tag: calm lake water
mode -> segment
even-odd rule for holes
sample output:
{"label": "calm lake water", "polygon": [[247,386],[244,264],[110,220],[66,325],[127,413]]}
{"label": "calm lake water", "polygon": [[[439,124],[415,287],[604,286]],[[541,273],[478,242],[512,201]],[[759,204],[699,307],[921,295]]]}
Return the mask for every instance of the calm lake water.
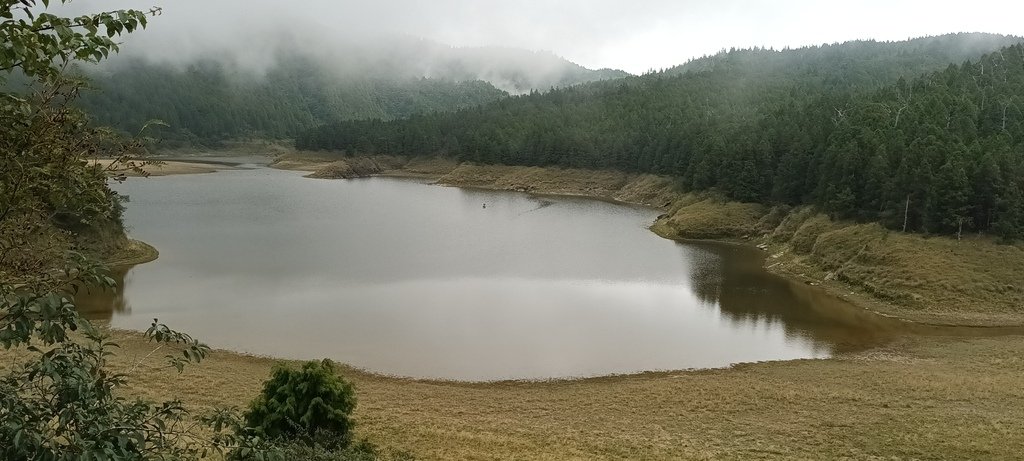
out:
{"label": "calm lake water", "polygon": [[316,359],[325,357],[383,374],[461,380],[543,379],[724,366],[739,362],[820,357],[885,341],[897,327],[891,322],[854,308],[811,287],[767,274],[762,268],[763,254],[754,248],[715,244],[681,244],[660,238],[646,229],[659,212],[593,200],[442,187],[402,179],[312,180],[293,172],[258,167],[210,174],[131,179],[116,188],[131,198],[125,215],[131,236],[156,246],[160,259],[117,274],[123,292],[83,298],[88,315],[121,328],[144,330],[155,317],[216,347],[289,358]]}

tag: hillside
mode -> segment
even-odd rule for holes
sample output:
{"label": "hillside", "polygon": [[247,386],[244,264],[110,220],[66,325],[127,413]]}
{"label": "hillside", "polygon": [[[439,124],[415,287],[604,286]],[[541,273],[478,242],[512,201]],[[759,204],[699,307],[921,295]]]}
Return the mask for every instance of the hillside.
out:
{"label": "hillside", "polygon": [[333,121],[368,118],[391,119],[422,112],[443,111],[469,107],[506,97],[506,93],[483,81],[455,81],[422,78],[390,79],[365,77],[342,79],[310,59],[289,58],[278,61],[261,76],[251,75],[231,65],[215,61],[194,62],[183,68],[137,60],[127,61],[108,68],[91,70],[88,75],[96,91],[85,92],[78,103],[101,125],[107,125],[134,134],[149,121],[157,118],[169,126],[147,134],[175,144],[215,144],[228,139],[249,137],[278,139],[291,137],[305,129]]}
{"label": "hillside", "polygon": [[[856,42],[778,52],[763,50],[733,51],[705,61],[719,63],[616,81],[595,83],[542,94],[507,99],[482,107],[391,122],[361,121],[332,124],[307,132],[298,139],[298,147],[356,154],[441,154],[470,162],[613,169],[677,176],[686,190],[715,189],[738,201],[818,206],[838,218],[881,222],[890,227],[931,233],[994,232],[1011,239],[1024,231],[1024,174],[1024,117],[1019,95],[1024,94],[1024,54],[1020,45],[998,47],[1021,39],[994,35],[960,34],[888,43]],[[988,55],[971,55],[989,46]]]}
{"label": "hillside", "polygon": [[1020,43],[1023,37],[976,33],[958,33],[893,42],[863,40],[794,49],[775,50],[760,48],[723,51],[714,55],[701,57],[664,71],[664,75],[676,75],[722,69],[726,70],[756,72],[759,77],[817,73],[823,82],[841,88],[853,85],[869,87],[890,84],[901,77],[910,78],[932,71],[951,63],[958,64],[1000,48]]}
{"label": "hillside", "polygon": [[83,69],[97,91],[85,92],[79,104],[93,116],[97,124],[112,126],[128,133],[135,133],[150,120],[162,120],[170,126],[149,133],[169,144],[214,144],[233,138],[291,138],[302,131],[321,124],[354,119],[397,119],[420,113],[443,112],[476,106],[515,94],[625,76],[621,71],[587,69],[552,54],[507,48],[453,48],[426,41],[397,41],[378,44],[373,48],[352,47],[333,49],[329,54],[279,51],[265,67],[255,69],[226,53],[179,63],[160,63],[141,58],[122,58],[100,67],[92,65]]}

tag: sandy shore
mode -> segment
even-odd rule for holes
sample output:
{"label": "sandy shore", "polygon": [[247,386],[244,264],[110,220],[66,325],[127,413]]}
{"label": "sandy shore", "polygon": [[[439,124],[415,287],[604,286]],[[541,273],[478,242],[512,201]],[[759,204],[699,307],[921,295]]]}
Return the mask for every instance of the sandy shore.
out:
{"label": "sandy shore", "polygon": [[[208,163],[177,161],[167,161],[154,164],[145,164],[140,167],[150,176],[163,176],[183,174],[194,174],[209,173],[230,168],[230,166]],[[141,176],[143,175],[129,168],[125,168],[122,166],[118,166],[110,170],[111,174],[122,174],[129,177]],[[109,168],[114,161],[110,159],[100,159],[92,161],[100,165],[104,168]]]}

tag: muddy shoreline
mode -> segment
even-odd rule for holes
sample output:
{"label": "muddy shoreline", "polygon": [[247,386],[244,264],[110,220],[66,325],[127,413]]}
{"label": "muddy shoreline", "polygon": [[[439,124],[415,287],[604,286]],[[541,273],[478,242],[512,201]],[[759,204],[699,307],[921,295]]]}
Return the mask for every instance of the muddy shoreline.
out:
{"label": "muddy shoreline", "polygon": [[[588,197],[628,205],[651,207],[666,212],[651,227],[652,231],[665,238],[682,242],[707,241],[734,243],[757,247],[765,252],[765,269],[774,274],[819,288],[876,315],[925,326],[1009,329],[1024,328],[1024,323],[1017,314],[984,310],[975,312],[965,311],[950,300],[937,312],[895,304],[871,295],[862,288],[838,279],[835,275],[839,271],[815,264],[813,259],[792,250],[793,242],[776,239],[779,230],[791,216],[778,217],[775,222],[764,223],[776,211],[760,205],[731,202],[709,194],[691,194],[680,192],[670,178],[605,171],[552,168],[459,164],[447,159],[429,157],[408,159],[384,156],[347,158],[327,157],[313,153],[291,153],[279,156],[269,165],[274,168],[311,172],[307,177],[325,179],[341,179],[373,176],[408,177],[432,181],[436,185],[522,192],[539,195]],[[917,296],[899,292],[899,286],[890,290],[897,296]],[[982,250],[991,251],[994,245],[981,243]],[[934,249],[912,247],[911,250],[938,252]],[[911,243],[915,245],[929,240],[919,238]],[[911,277],[915,274],[897,274],[893,276]],[[789,213],[798,215],[804,211],[798,209]],[[930,242],[943,241],[939,236]],[[1008,246],[1009,251],[1020,247]],[[1024,302],[1018,308],[1024,310]]]}

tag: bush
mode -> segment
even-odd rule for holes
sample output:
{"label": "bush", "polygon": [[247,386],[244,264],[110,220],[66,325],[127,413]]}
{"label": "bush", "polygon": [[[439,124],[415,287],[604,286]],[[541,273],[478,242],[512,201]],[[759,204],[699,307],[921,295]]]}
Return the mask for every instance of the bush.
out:
{"label": "bush", "polygon": [[333,364],[328,359],[320,363],[309,362],[297,370],[281,366],[277,367],[269,380],[265,382],[261,395],[251,403],[249,409],[244,416],[247,426],[268,439],[280,441],[297,441],[325,443],[331,448],[344,448],[351,442],[353,421],[349,418],[356,404],[353,388],[349,383],[336,374]]}
{"label": "bush", "polygon": [[309,444],[292,442],[284,443],[278,447],[280,458],[287,460],[322,461],[408,461],[416,459],[407,452],[383,453],[371,443],[363,440],[352,444],[344,448],[328,448],[318,444]]}

